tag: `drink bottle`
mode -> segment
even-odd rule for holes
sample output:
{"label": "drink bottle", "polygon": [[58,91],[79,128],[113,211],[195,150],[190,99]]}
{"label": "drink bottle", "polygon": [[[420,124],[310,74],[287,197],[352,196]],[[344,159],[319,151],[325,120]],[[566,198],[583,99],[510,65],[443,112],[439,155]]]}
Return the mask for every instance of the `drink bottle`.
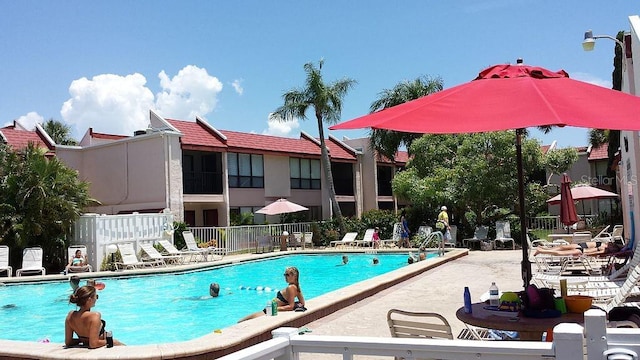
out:
{"label": "drink bottle", "polygon": [[470,292],[468,287],[465,287],[464,290],[464,312],[468,314],[472,313],[471,298]]}
{"label": "drink bottle", "polygon": [[499,307],[500,303],[499,289],[498,288],[495,282],[492,282],[492,283],[489,289],[489,305],[493,307]]}

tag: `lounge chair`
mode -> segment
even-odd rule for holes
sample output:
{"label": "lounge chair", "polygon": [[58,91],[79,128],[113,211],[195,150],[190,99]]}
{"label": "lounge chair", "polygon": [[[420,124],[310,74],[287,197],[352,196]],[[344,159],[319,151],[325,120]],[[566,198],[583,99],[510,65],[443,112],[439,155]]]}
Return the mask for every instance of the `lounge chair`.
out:
{"label": "lounge chair", "polygon": [[507,248],[506,245],[510,243],[512,250],[515,250],[515,240],[511,237],[510,228],[510,223],[507,221],[496,221],[496,235],[495,242],[496,248],[503,248],[503,249]]}
{"label": "lounge chair", "polygon": [[291,248],[302,248],[303,234],[302,232],[293,232],[289,235],[288,240],[288,247]]}
{"label": "lounge chair", "polygon": [[12,268],[9,264],[9,247],[5,245],[1,245],[0,248],[0,273],[5,272],[7,272],[7,277],[12,277],[13,272]]}
{"label": "lounge chair", "polygon": [[488,233],[488,229],[485,225],[476,227],[472,238],[463,239],[463,247],[478,249],[478,250],[482,249],[482,242],[491,242],[487,237]]}
{"label": "lounge chair", "polygon": [[200,261],[208,261],[209,256],[213,250],[217,248],[202,248],[198,247],[197,242],[196,244],[195,238],[192,232],[188,231],[184,231],[182,234],[186,244],[186,249],[182,250],[191,252],[193,261],[194,257],[197,261],[199,255]]}
{"label": "lounge chair", "polygon": [[450,235],[450,239],[444,241],[444,246],[447,247],[451,247],[455,248],[457,245],[457,226],[455,225],[450,225],[450,230],[449,228]]}
{"label": "lounge chair", "polygon": [[166,255],[161,254],[151,243],[138,243],[143,252],[146,253],[147,257],[153,261],[160,262],[165,265],[172,264],[179,264],[183,262],[183,257],[180,255],[176,256]]}
{"label": "lounge chair", "polygon": [[313,232],[304,232],[303,235],[303,240],[306,248],[308,245],[308,247],[313,248]]}
{"label": "lounge chair", "polygon": [[381,247],[396,247],[399,242],[401,239],[402,227],[402,223],[395,223],[393,229],[392,235],[392,239],[381,240],[380,243]]}
{"label": "lounge chair", "polygon": [[184,263],[184,259],[185,255],[190,255],[189,251],[182,251],[176,248],[170,241],[164,239],[158,240],[158,242],[166,252],[161,254],[167,256],[178,256],[182,258],[183,259],[178,262],[183,263]]}
{"label": "lounge chair", "polygon": [[357,232],[350,232],[346,233],[342,239],[342,240],[335,241],[331,241],[330,244],[331,247],[344,246],[354,246],[356,243],[356,238],[358,234]]}
{"label": "lounge chair", "polygon": [[441,315],[436,313],[414,312],[395,309],[390,309],[387,314],[387,321],[389,328],[392,337],[399,338],[443,339],[453,339],[452,329],[448,321]]}
{"label": "lounge chair", "polygon": [[92,265],[88,264],[87,257],[87,249],[85,245],[71,245],[68,249],[68,264],[74,256],[75,257],[76,250],[80,250],[84,261],[85,265],[77,266],[68,266],[67,271],[71,273],[92,272],[93,270]]}
{"label": "lounge chair", "polygon": [[[182,237],[187,245],[187,251],[191,251],[193,256],[197,257],[199,254],[201,261],[205,261],[214,260],[219,260],[223,258],[227,253],[227,249],[212,246],[205,248],[198,247],[198,244],[196,244],[196,240],[191,231],[182,231]],[[182,250],[185,251],[185,249]]]}
{"label": "lounge chair", "polygon": [[373,243],[373,235],[375,231],[375,229],[367,229],[364,235],[362,240],[356,240],[355,243],[357,247],[372,247]]}
{"label": "lounge chair", "polygon": [[16,271],[16,276],[20,277],[21,276],[26,273],[38,273],[41,275],[46,275],[46,271],[42,264],[43,256],[43,252],[42,248],[38,247],[33,247],[29,248],[25,248],[23,251],[22,268]]}
{"label": "lounge chair", "polygon": [[134,269],[148,267],[152,267],[161,264],[156,261],[151,262],[141,261],[138,257],[132,243],[121,243],[117,245],[123,262],[115,262],[116,269],[122,268],[123,269]]}

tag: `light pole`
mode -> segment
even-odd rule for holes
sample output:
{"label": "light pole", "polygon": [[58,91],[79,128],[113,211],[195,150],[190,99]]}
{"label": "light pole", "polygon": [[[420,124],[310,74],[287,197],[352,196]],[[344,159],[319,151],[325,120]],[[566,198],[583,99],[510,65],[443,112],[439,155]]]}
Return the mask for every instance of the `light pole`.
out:
{"label": "light pole", "polygon": [[110,265],[111,271],[116,271],[115,260],[115,253],[116,253],[118,249],[116,245],[114,244],[109,244],[106,248],[107,253],[110,254],[111,258],[111,263]]}
{"label": "light pole", "polygon": [[592,30],[585,31],[584,38],[582,44],[584,51],[592,51],[594,48],[596,39],[601,38],[605,38],[610,39],[616,42],[620,47],[624,55],[624,45],[621,41],[614,37],[607,35],[595,35],[594,37]]}

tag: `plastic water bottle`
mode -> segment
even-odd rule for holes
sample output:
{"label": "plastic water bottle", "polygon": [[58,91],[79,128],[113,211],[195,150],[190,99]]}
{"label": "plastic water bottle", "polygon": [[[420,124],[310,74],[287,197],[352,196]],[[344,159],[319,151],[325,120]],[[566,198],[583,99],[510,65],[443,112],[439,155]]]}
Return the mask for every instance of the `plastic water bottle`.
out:
{"label": "plastic water bottle", "polygon": [[489,289],[489,305],[493,307],[499,307],[500,303],[499,290],[495,282],[492,282],[492,283]]}
{"label": "plastic water bottle", "polygon": [[471,298],[470,292],[468,287],[465,287],[464,290],[464,312],[468,314],[472,313]]}
{"label": "plastic water bottle", "polygon": [[266,315],[269,316],[273,316],[272,307],[272,302],[270,301],[268,301],[265,307]]}

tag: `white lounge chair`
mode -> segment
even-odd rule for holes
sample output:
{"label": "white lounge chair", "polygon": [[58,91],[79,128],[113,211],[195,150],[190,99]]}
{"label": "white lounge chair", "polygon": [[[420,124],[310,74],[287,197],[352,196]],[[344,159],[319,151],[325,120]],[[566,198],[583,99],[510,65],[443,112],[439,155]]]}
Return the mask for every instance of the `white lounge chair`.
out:
{"label": "white lounge chair", "polygon": [[477,243],[477,249],[482,249],[482,242],[489,242],[491,241],[487,238],[488,234],[488,228],[485,226],[477,226],[474,231],[473,238],[462,239],[463,247],[470,248],[475,248]]}
{"label": "white lounge chair", "polygon": [[496,248],[506,248],[506,245],[510,243],[513,251],[515,249],[515,240],[511,237],[510,228],[510,223],[507,221],[496,221],[496,236],[495,240]]}
{"label": "white lounge chair", "polygon": [[362,240],[356,240],[355,245],[356,243],[356,246],[368,247],[372,247],[373,241],[373,235],[375,231],[375,229],[367,229],[364,235]]}
{"label": "white lounge chair", "polygon": [[392,239],[387,239],[383,240],[381,239],[380,243],[381,247],[393,247],[397,246],[397,245],[401,239],[402,227],[402,223],[395,223],[393,229],[392,235]]}
{"label": "white lounge chair", "polygon": [[192,232],[188,231],[184,231],[182,234],[185,241],[187,247],[186,250],[190,251],[194,257],[200,256],[201,261],[209,261],[211,256],[211,260],[218,260],[223,258],[223,256],[227,254],[227,250],[223,248],[211,247],[206,248],[202,248],[198,247],[194,236]]}
{"label": "white lounge chair", "polygon": [[16,276],[20,277],[21,276],[26,273],[40,273],[40,275],[45,275],[46,271],[42,264],[43,256],[43,252],[42,248],[38,247],[33,247],[29,248],[25,248],[23,251],[22,268],[16,271]]}
{"label": "white lounge chair", "polygon": [[183,259],[179,262],[184,264],[184,256],[187,255],[191,255],[189,251],[182,251],[176,248],[170,241],[163,239],[162,240],[158,240],[158,242],[162,247],[164,249],[166,253],[163,253],[163,255],[175,256],[179,256]]}
{"label": "white lounge chair", "polygon": [[455,248],[457,245],[457,226],[455,225],[450,225],[450,239],[444,241],[444,246],[447,247],[451,247]]}
{"label": "white lounge chair", "polygon": [[76,250],[80,250],[84,261],[85,265],[77,266],[70,266],[67,268],[69,273],[92,272],[93,270],[92,266],[87,263],[87,249],[85,245],[71,245],[68,249],[68,264],[71,259],[75,257]]}
{"label": "white lounge chair", "polygon": [[313,248],[313,232],[304,232],[303,236],[304,244],[305,242],[305,247],[308,247]]}
{"label": "white lounge chair", "polygon": [[356,238],[358,234],[357,232],[350,232],[346,233],[342,239],[342,240],[335,241],[331,241],[330,244],[331,247],[344,246],[354,246],[356,243]]}
{"label": "white lounge chair", "polygon": [[9,247],[5,245],[1,245],[0,248],[0,273],[5,272],[7,272],[7,277],[12,277],[13,272],[12,268],[9,264]]}
{"label": "white lounge chair", "polygon": [[153,261],[158,261],[165,265],[172,264],[178,264],[182,263],[183,259],[181,255],[174,256],[170,255],[163,255],[154,247],[152,243],[138,243],[143,252],[146,253],[147,257]]}
{"label": "white lounge chair", "polygon": [[131,269],[150,267],[160,265],[157,261],[149,262],[141,261],[138,257],[132,243],[121,243],[117,245],[120,254],[122,259],[122,263],[115,262],[116,268]]}

